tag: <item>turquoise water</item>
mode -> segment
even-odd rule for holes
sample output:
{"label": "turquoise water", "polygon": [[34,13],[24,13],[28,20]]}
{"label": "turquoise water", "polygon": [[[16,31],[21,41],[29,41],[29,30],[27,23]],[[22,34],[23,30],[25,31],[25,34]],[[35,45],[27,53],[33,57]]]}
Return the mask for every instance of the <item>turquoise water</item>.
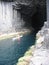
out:
{"label": "turquoise water", "polygon": [[31,34],[27,34],[23,36],[23,37],[18,40],[14,40],[11,38],[3,40],[0,41],[0,65],[15,65],[13,64],[17,63],[18,59],[24,55],[24,54],[31,45],[35,44],[35,34],[33,33]]}

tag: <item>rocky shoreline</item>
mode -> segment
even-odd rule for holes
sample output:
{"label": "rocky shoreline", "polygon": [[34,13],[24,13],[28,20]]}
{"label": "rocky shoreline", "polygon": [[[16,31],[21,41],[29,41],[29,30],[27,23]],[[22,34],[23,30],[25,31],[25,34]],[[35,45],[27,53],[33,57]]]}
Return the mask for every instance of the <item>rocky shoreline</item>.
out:
{"label": "rocky shoreline", "polygon": [[48,62],[49,58],[49,29],[47,24],[49,23],[45,22],[43,27],[42,28],[37,34],[37,39],[35,47],[35,50],[33,55],[30,61],[29,65],[49,65],[49,60]]}
{"label": "rocky shoreline", "polygon": [[23,57],[19,59],[17,64],[15,65],[49,65],[49,60],[48,62],[49,58],[49,40],[48,42],[49,38],[49,29],[46,21],[44,24],[44,25],[41,30],[37,33],[36,38],[36,44],[34,46],[30,47],[30,49],[25,53]]}

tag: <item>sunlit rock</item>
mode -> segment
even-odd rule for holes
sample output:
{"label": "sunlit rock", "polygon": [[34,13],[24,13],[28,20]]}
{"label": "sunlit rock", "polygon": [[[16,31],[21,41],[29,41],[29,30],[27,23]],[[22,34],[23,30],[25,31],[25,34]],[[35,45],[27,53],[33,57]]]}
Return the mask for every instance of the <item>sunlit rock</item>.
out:
{"label": "sunlit rock", "polygon": [[28,65],[28,63],[23,61],[24,62],[20,62],[17,64],[15,65]]}
{"label": "sunlit rock", "polygon": [[32,56],[31,61],[29,65],[49,65],[49,60],[48,62],[49,58],[49,50],[48,52],[45,48],[45,50],[43,49],[38,49],[40,50],[36,50],[33,57]]}
{"label": "sunlit rock", "polygon": [[49,23],[44,23],[44,25],[40,31],[38,32],[36,36],[37,36],[37,42],[36,40],[35,50],[33,55],[30,61],[30,64],[28,65],[49,65],[49,60],[48,62],[49,58],[49,29],[47,25]]}

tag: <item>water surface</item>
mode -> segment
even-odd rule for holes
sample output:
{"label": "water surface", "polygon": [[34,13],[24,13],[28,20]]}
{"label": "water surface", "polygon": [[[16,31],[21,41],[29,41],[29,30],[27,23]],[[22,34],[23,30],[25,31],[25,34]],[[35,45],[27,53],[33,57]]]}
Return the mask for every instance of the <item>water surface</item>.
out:
{"label": "water surface", "polygon": [[28,50],[31,45],[35,44],[35,34],[34,33],[32,34],[27,34],[22,37],[21,38],[16,40],[17,39],[13,40],[13,38],[11,38],[5,39],[0,41],[0,65],[15,65],[13,64],[17,63],[18,59],[22,56],[23,56],[26,51]]}

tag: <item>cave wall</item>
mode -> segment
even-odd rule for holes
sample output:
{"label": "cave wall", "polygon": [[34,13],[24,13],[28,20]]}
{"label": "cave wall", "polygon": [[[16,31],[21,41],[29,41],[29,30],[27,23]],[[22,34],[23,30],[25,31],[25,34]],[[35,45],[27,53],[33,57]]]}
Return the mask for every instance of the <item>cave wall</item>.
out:
{"label": "cave wall", "polygon": [[[31,28],[30,27],[35,29],[37,31],[41,29],[41,28],[44,24],[44,23],[47,19],[47,13],[46,4],[46,0],[16,0],[16,5],[15,3],[16,7],[16,10],[19,11],[22,17],[25,22],[24,28],[25,27]],[[18,7],[20,9],[17,9],[17,5]]]}
{"label": "cave wall", "polygon": [[37,31],[41,29],[41,28],[44,24],[44,23],[47,19],[47,11],[46,4],[47,6],[46,0],[38,0],[38,3],[37,1],[36,3],[37,0],[35,0],[37,9],[37,10],[33,17],[32,16],[32,21],[35,21],[31,23],[33,24],[33,26]]}

